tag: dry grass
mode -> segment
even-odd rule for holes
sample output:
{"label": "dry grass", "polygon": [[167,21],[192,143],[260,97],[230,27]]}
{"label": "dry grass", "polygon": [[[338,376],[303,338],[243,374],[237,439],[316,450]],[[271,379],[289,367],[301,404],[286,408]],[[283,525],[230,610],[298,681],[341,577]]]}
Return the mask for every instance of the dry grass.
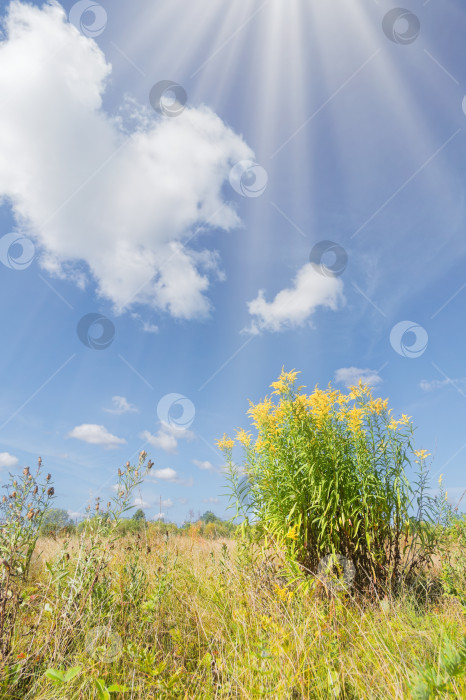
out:
{"label": "dry grass", "polygon": [[[418,664],[434,663],[448,640],[458,646],[466,631],[463,609],[455,598],[420,599],[411,594],[392,600],[365,602],[349,598],[327,600],[317,595],[287,586],[274,569],[262,567],[232,542],[175,536],[167,541],[156,532],[124,537],[111,552],[111,559],[83,605],[82,596],[67,604],[77,563],[85,554],[80,538],[39,540],[32,577],[21,611],[8,677],[4,674],[1,698],[51,700],[61,698],[262,698],[408,698]],[[78,674],[66,683],[51,680],[44,675],[48,668],[65,671],[79,666]],[[451,680],[447,697],[462,698],[466,693],[464,677]],[[118,683],[127,690],[100,695],[96,680],[108,688]],[[56,563],[66,561],[66,569]],[[60,571],[67,572],[60,581]]]}

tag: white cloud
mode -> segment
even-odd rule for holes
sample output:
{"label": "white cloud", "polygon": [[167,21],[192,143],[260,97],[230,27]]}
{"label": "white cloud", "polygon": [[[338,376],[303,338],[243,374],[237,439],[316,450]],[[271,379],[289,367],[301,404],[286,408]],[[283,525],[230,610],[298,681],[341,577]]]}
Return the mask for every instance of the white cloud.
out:
{"label": "white cloud", "polygon": [[219,502],[219,498],[215,497],[209,497],[201,500],[204,503],[217,503]]}
{"label": "white cloud", "polygon": [[207,471],[214,471],[215,469],[211,462],[207,461],[202,461],[195,459],[194,458],[193,462],[199,469]]}
{"label": "white cloud", "polygon": [[86,517],[84,516],[86,515],[80,512],[68,510],[67,513],[70,519],[75,520],[76,520],[82,517]]}
{"label": "white cloud", "polygon": [[150,503],[146,501],[139,497],[136,497],[133,502],[133,505],[139,508],[148,508],[150,507]]}
{"label": "white cloud", "polygon": [[424,391],[429,392],[437,389],[441,389],[447,386],[453,386],[460,389],[463,392],[466,388],[466,378],[462,378],[454,379],[449,378],[442,380],[421,380],[420,384],[420,388]]}
{"label": "white cloud", "polygon": [[133,405],[129,403],[125,397],[119,396],[112,396],[113,409],[105,408],[103,410],[109,413],[119,415],[130,412],[139,412],[139,410]]}
{"label": "white cloud", "polygon": [[[234,162],[253,158],[252,150],[207,107],[187,108],[176,118],[158,117],[153,109],[132,104],[132,127],[124,115],[111,116],[103,110],[102,99],[111,69],[98,45],[67,22],[64,9],[55,1],[39,7],[15,1],[11,3],[6,22],[6,39],[0,44],[0,92],[5,109],[0,112],[0,196],[10,201],[18,230],[38,243],[40,265],[53,275],[69,279],[83,287],[92,277],[100,295],[112,301],[117,313],[139,302],[180,319],[201,318],[209,313],[208,291],[212,281],[222,277],[216,252],[199,249],[199,234],[208,229],[230,230],[241,223],[233,206],[224,200],[222,190]],[[198,230],[196,250],[188,247],[188,242]]]}
{"label": "white cloud", "polygon": [[113,449],[127,443],[125,439],[114,436],[102,425],[90,424],[83,424],[72,429],[68,435],[68,436],[90,444],[101,445],[108,449]]}
{"label": "white cloud", "polygon": [[317,307],[322,306],[335,310],[344,303],[343,284],[341,280],[333,276],[325,276],[318,273],[311,264],[307,264],[300,268],[292,282],[292,286],[277,293],[273,301],[267,302],[264,295],[264,290],[260,290],[257,297],[248,304],[249,313],[253,318],[251,325],[247,330],[252,333],[258,333],[262,331],[280,331],[301,326],[310,320]]}
{"label": "white cloud", "polygon": [[177,473],[173,468],[165,468],[159,469],[152,472],[154,478],[161,480],[174,481],[178,480]]}
{"label": "white cloud", "polygon": [[177,449],[179,440],[191,440],[195,438],[195,434],[193,432],[183,428],[177,428],[162,421],[161,426],[155,436],[146,430],[141,433],[140,437],[148,442],[153,448],[161,449],[169,453],[175,453]]}
{"label": "white cloud", "polygon": [[7,452],[3,452],[1,453],[0,454],[0,468],[10,468],[15,467],[18,463],[18,458],[14,456]]}
{"label": "white cloud", "polygon": [[164,508],[168,509],[172,507],[173,505],[173,501],[169,498],[167,499],[162,499],[161,504]]}
{"label": "white cloud", "polygon": [[165,513],[161,512],[163,513],[158,513],[153,516],[152,519],[152,520],[156,521],[161,520],[165,517]]}
{"label": "white cloud", "polygon": [[346,368],[341,368],[335,371],[335,382],[344,384],[348,388],[357,385],[360,380],[364,383],[370,386],[375,387],[383,381],[376,371],[368,368],[363,369],[355,367],[350,367]]}

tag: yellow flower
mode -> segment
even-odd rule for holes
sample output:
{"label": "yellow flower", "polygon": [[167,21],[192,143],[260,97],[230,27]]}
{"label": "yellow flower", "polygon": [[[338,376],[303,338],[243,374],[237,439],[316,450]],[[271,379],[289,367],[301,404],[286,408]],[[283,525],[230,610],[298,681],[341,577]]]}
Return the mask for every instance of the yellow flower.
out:
{"label": "yellow flower", "polygon": [[289,529],[289,530],[286,536],[288,539],[297,540],[298,538],[298,531],[299,525],[298,523]]}
{"label": "yellow flower", "polygon": [[234,446],[234,440],[230,438],[224,433],[223,438],[217,441],[217,443],[216,443],[218,447],[221,451],[227,450],[231,450]]}
{"label": "yellow flower", "polygon": [[236,436],[237,441],[245,447],[249,447],[251,440],[251,434],[246,432],[245,430],[241,428],[237,431]]}
{"label": "yellow flower", "polygon": [[430,457],[430,453],[426,453],[428,452],[424,449],[422,450],[415,450],[414,452],[415,456],[420,458],[421,460],[426,459],[429,455]]}
{"label": "yellow flower", "polygon": [[352,432],[358,432],[361,428],[363,424],[364,412],[363,408],[357,408],[356,407],[348,411],[346,415],[348,426]]}
{"label": "yellow flower", "polygon": [[442,473],[439,477],[438,482],[439,486],[443,485],[442,484],[443,479],[443,475]]}
{"label": "yellow flower", "polygon": [[293,385],[296,379],[298,372],[294,370],[290,372],[286,373],[283,366],[280,376],[277,381],[272,383],[270,386],[276,390],[272,394],[281,394],[286,393],[289,388]]}

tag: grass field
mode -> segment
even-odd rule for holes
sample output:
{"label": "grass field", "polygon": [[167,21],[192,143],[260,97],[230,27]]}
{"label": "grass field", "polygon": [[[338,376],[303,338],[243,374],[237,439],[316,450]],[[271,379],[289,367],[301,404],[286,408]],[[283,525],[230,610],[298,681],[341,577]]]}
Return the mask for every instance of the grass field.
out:
{"label": "grass field", "polygon": [[276,567],[262,558],[255,561],[249,550],[230,540],[208,540],[194,536],[165,537],[154,525],[111,545],[106,564],[95,577],[96,561],[103,553],[78,537],[39,539],[27,589],[23,591],[9,663],[3,670],[1,698],[178,698],[357,698],[466,697],[464,668],[450,678],[446,689],[435,695],[422,694],[422,677],[434,670],[442,675],[445,656],[459,650],[466,631],[464,611],[458,598],[441,595],[435,570],[417,591],[406,592],[394,600],[360,600],[350,597],[327,598],[320,589],[309,592],[286,584]]}

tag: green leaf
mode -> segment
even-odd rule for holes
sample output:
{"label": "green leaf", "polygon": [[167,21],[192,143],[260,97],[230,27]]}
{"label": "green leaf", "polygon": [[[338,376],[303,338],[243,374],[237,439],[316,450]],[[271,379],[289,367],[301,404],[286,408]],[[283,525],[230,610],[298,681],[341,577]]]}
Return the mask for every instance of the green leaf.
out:
{"label": "green leaf", "polygon": [[113,684],[106,688],[110,692],[127,692],[129,689],[125,686],[123,686],[119,684]]}
{"label": "green leaf", "polygon": [[63,671],[59,670],[52,669],[48,669],[45,671],[45,675],[51,680],[57,683],[64,683],[65,681],[65,677]]}
{"label": "green leaf", "polygon": [[77,666],[70,669],[65,673],[64,678],[64,683],[68,682],[81,672],[82,668],[81,666]]}
{"label": "green leaf", "polygon": [[110,695],[104,681],[100,679],[94,679],[94,682],[96,686],[99,699],[100,700],[111,700]]}

